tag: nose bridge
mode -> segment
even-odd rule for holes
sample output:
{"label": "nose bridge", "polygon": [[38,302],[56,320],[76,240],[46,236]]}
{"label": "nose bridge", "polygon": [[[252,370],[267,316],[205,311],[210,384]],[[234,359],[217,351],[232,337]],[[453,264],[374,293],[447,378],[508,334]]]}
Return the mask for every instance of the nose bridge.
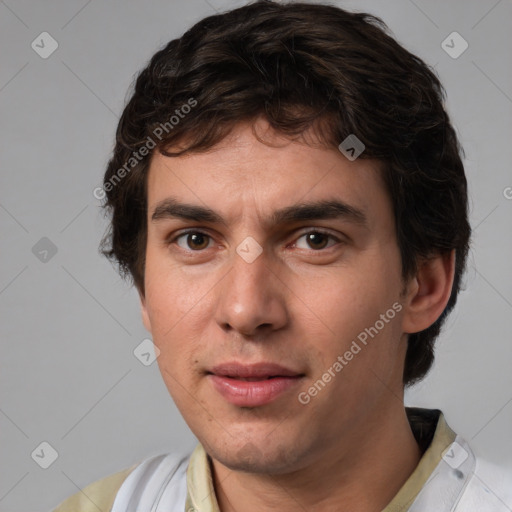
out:
{"label": "nose bridge", "polygon": [[263,249],[255,244],[253,240],[245,239],[237,248],[232,257],[231,268],[223,283],[218,297],[217,322],[225,328],[231,328],[245,334],[253,334],[262,325],[270,325],[278,329],[286,320],[286,311],[278,280]]}
{"label": "nose bridge", "polygon": [[233,255],[231,277],[233,288],[242,295],[246,293],[252,295],[256,298],[261,297],[267,293],[267,289],[270,285],[272,273],[270,272],[268,259],[262,248],[258,251],[250,242],[244,241],[237,248],[236,255]]}

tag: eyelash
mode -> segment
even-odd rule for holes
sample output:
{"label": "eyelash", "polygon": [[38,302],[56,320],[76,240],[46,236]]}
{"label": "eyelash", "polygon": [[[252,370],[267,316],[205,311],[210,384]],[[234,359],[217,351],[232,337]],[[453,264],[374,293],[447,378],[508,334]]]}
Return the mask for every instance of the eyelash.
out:
{"label": "eyelash", "polygon": [[[187,236],[191,234],[199,234],[208,237],[211,241],[213,237],[207,233],[196,229],[191,229],[182,232],[167,241],[167,245],[175,244],[177,240],[183,237]],[[338,244],[343,242],[339,238],[335,237],[332,233],[316,228],[303,233],[299,236],[297,240],[312,233],[316,234],[320,234],[325,236],[337,242]],[[310,251],[315,253],[320,253],[325,251],[335,246],[335,244],[328,247],[316,250],[311,248]],[[205,251],[208,247],[204,249],[195,250],[189,249],[184,249],[180,247],[181,250],[192,253],[200,253]]]}

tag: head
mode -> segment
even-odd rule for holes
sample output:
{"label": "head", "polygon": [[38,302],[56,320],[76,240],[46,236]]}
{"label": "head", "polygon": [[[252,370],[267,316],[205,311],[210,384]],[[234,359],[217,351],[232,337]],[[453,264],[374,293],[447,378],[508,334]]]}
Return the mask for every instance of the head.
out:
{"label": "head", "polygon": [[[444,91],[436,75],[425,63],[398,44],[378,18],[325,5],[263,1],[204,19],[155,54],[136,80],[134,90],[119,122],[114,151],[104,177],[105,206],[111,215],[111,228],[103,242],[103,252],[117,262],[123,275],[131,277],[141,296],[144,322],[162,352],[159,363],[165,382],[193,432],[220,458],[233,465],[229,439],[256,429],[245,439],[256,449],[280,450],[284,469],[290,443],[309,427],[312,441],[304,444],[304,456],[337,432],[322,433],[322,426],[332,420],[349,429],[350,416],[363,418],[372,405],[385,409],[390,389],[396,391],[425,377],[434,360],[434,344],[444,320],[456,303],[467,256],[470,232],[467,216],[467,188],[459,143],[443,105]],[[281,361],[302,376],[295,394],[308,389],[331,367],[331,381],[308,405],[298,401],[284,408],[283,397],[262,407],[241,407],[223,402],[206,375],[216,364],[232,361]],[[364,151],[352,162],[337,147],[352,134],[364,144]],[[355,358],[340,371],[332,368],[337,356],[352,350]],[[271,222],[291,206],[303,205],[302,217],[281,215],[281,223]],[[247,250],[256,256],[250,263],[235,250],[251,236]],[[333,412],[337,400],[342,400],[343,411]],[[278,423],[285,435],[275,436]],[[359,338],[360,353],[351,343]],[[184,204],[203,208],[191,212]],[[360,334],[367,332],[364,348]]]}

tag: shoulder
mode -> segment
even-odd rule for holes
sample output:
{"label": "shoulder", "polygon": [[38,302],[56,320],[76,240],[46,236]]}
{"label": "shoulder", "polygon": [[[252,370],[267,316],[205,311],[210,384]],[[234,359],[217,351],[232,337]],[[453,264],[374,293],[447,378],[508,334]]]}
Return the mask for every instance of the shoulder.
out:
{"label": "shoulder", "polygon": [[187,471],[190,455],[171,453],[167,453],[148,458],[138,465],[125,480],[116,495],[112,508],[112,512],[129,512],[155,509],[156,504],[158,504],[158,510],[184,510],[187,491]]}
{"label": "shoulder", "polygon": [[512,507],[512,467],[501,464],[500,465],[478,457],[475,472],[475,476],[488,491],[495,494],[510,507]]}
{"label": "shoulder", "polygon": [[459,501],[457,510],[477,510],[483,512],[488,510],[494,512],[509,512],[512,508],[512,468],[499,465],[478,457],[476,460],[476,466],[474,472],[469,480]]}
{"label": "shoulder", "polygon": [[151,505],[147,505],[157,499],[167,501],[174,505],[178,503],[184,506],[186,495],[186,472],[190,456],[176,453],[166,453],[147,458],[131,467],[94,482],[61,503],[53,512],[100,512],[125,511],[132,510],[135,505],[141,505],[140,510],[151,510]]}
{"label": "shoulder", "polygon": [[70,497],[60,504],[53,512],[110,512],[118,491],[127,478],[138,465],[138,464],[96,481]]}

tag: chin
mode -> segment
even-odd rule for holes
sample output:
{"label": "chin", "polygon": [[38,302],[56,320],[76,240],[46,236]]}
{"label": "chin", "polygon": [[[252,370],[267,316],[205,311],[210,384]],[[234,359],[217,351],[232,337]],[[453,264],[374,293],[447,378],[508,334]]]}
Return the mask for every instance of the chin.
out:
{"label": "chin", "polygon": [[266,442],[260,446],[250,441],[239,447],[228,446],[223,451],[210,446],[210,455],[217,460],[223,465],[233,471],[240,471],[259,474],[283,474],[292,472],[297,469],[297,464],[302,458],[301,454],[293,447],[293,443],[289,445],[282,445]]}

